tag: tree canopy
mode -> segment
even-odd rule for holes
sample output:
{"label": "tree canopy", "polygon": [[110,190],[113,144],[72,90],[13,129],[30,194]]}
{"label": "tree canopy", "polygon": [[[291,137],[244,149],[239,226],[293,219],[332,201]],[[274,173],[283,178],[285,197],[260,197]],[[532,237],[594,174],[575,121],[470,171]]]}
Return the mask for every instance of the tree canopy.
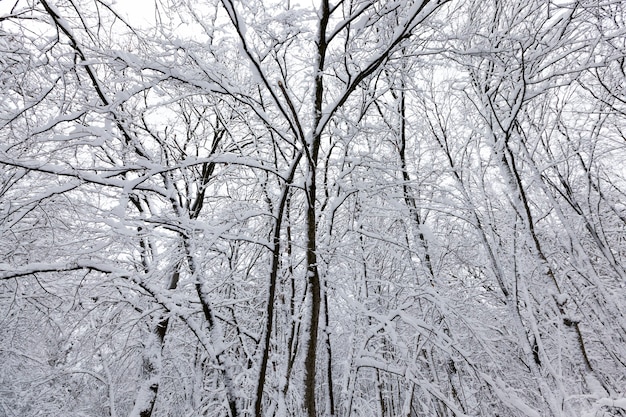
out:
{"label": "tree canopy", "polygon": [[626,416],[626,6],[621,1],[489,0],[291,0],[156,0],[149,15],[129,14],[112,0],[13,0],[0,13],[0,415],[84,417],[273,416],[409,417],[426,416]]}

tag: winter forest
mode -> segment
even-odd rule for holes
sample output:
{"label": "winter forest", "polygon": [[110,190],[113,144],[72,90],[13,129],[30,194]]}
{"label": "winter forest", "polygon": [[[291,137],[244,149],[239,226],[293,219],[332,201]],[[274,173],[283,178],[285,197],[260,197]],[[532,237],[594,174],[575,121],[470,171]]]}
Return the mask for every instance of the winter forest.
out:
{"label": "winter forest", "polygon": [[616,0],[160,0],[132,14],[112,0],[2,0],[0,18],[0,416],[13,417],[318,417],[445,417],[478,416],[521,417],[626,416],[626,3]]}

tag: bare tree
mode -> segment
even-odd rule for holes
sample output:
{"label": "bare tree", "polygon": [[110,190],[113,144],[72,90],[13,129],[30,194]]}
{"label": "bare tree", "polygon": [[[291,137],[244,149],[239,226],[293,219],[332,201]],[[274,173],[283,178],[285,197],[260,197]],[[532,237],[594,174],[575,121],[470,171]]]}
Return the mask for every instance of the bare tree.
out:
{"label": "bare tree", "polygon": [[215,416],[333,416],[624,415],[624,245],[626,177],[621,162],[624,157],[624,7],[618,2],[458,2],[437,0],[302,2],[224,0],[156,2],[153,22],[135,25],[107,1],[17,1],[0,15],[0,323],[0,415]]}

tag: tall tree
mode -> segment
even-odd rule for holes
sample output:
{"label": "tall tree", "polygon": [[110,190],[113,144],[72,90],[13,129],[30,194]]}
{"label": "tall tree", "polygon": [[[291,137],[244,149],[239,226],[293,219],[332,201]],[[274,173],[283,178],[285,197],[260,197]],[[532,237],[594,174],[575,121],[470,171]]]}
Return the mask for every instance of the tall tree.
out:
{"label": "tall tree", "polygon": [[154,14],[137,26],[115,3],[99,0],[19,0],[0,10],[0,287],[0,415],[214,416],[511,416],[626,415],[623,384],[626,328],[623,287],[626,174],[624,170],[624,6],[619,2],[353,0],[305,2],[223,0],[154,2]]}

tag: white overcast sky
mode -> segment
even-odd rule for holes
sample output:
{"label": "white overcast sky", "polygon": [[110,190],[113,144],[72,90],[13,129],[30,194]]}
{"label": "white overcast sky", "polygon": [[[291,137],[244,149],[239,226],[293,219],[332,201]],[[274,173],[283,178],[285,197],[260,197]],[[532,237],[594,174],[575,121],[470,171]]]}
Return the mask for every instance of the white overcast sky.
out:
{"label": "white overcast sky", "polygon": [[112,8],[123,16],[127,17],[132,25],[144,24],[154,22],[154,17],[155,9],[154,0],[134,0],[130,1],[121,0],[113,2]]}

